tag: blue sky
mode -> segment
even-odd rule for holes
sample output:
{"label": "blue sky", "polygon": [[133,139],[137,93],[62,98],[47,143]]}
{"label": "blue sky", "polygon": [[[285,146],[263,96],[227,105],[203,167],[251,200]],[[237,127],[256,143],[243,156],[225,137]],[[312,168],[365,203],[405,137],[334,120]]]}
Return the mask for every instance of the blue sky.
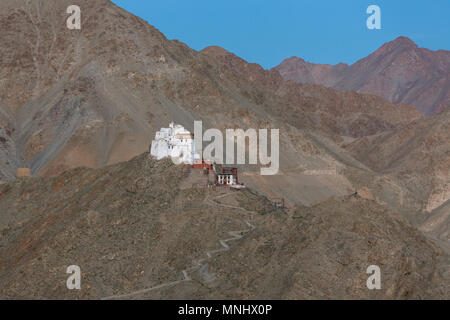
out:
{"label": "blue sky", "polygon": [[[178,39],[198,51],[209,45],[219,45],[250,62],[260,63],[264,68],[274,67],[287,57],[297,56],[311,62],[335,64],[341,62],[350,64],[374,51],[384,43],[392,40],[401,35],[409,37],[420,46],[435,50],[441,49],[450,50],[450,0],[325,0],[239,0],[111,0],[116,4],[149,22],[163,33],[170,39]],[[372,4],[381,7],[381,30],[369,30],[366,25],[366,21],[369,16],[366,12],[367,7]]]}

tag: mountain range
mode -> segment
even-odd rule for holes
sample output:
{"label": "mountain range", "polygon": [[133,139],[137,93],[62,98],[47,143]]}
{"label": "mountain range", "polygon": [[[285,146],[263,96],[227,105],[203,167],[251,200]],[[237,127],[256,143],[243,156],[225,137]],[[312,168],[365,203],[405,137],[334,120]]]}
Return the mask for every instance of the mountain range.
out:
{"label": "mountain range", "polygon": [[[0,297],[37,297],[99,298],[128,292],[180,280],[187,265],[234,231],[246,225],[235,212],[252,213],[255,228],[229,254],[224,252],[195,275],[202,285],[182,281],[182,292],[170,288],[148,294],[152,298],[183,298],[196,291],[202,298],[318,298],[323,297],[448,298],[448,242],[450,238],[449,192],[450,170],[450,108],[445,108],[446,88],[439,85],[448,80],[447,52],[421,49],[402,37],[352,66],[325,67],[304,63],[296,74],[297,58],[270,71],[213,45],[197,52],[178,40],[168,40],[157,28],[106,0],[78,0],[82,15],[82,30],[69,30],[66,26],[68,0],[5,0],[0,3],[0,149],[0,215],[1,249],[0,260]],[[156,131],[173,121],[192,131],[194,120],[203,120],[203,128],[275,128],[280,130],[280,172],[274,176],[260,176],[258,166],[240,165],[240,179],[250,191],[231,196],[234,209],[210,201],[224,195],[217,191],[181,187],[186,174],[180,167],[152,161],[146,152]],[[63,265],[71,258],[89,264],[88,290],[73,296],[57,285]],[[392,282],[386,291],[372,295],[359,286],[351,287],[365,276],[365,264],[376,261],[389,267]],[[275,198],[284,198],[287,209],[268,213],[256,205]],[[407,83],[421,92],[421,98],[433,104],[421,106],[408,100],[417,93],[397,94]],[[100,265],[108,273],[127,275],[113,284],[94,268]],[[30,167],[33,179],[15,179],[19,167]],[[412,70],[400,66],[415,54],[427,62],[414,62]],[[358,92],[374,83],[379,84],[378,94]],[[141,176],[146,182],[141,193],[132,189]],[[39,287],[31,286],[33,272],[44,283]],[[433,87],[442,99],[424,98]],[[77,234],[86,235],[73,245],[68,239]],[[251,253],[253,263],[235,262]],[[337,277],[350,280],[326,288]],[[313,270],[318,263],[323,263],[320,276]],[[118,244],[117,251],[108,240],[112,236]],[[363,85],[347,90],[343,84]],[[353,74],[344,82],[339,74]],[[393,78],[397,86],[382,81]],[[141,241],[151,241],[151,251]],[[120,257],[120,264],[106,263]],[[237,264],[242,272],[232,273]],[[286,69],[292,78],[286,81]],[[250,284],[257,280],[259,288]],[[289,267],[285,272],[280,263]]]}
{"label": "mountain range", "polygon": [[383,97],[395,103],[413,105],[422,113],[427,115],[439,113],[450,105],[450,51],[443,50],[433,51],[424,48],[420,48],[409,38],[401,36],[394,40],[385,44],[373,53],[351,65],[341,63],[336,65],[314,64],[297,57],[290,57],[274,68],[280,73],[284,79],[297,82],[318,84],[344,91],[355,91],[361,93],[368,93]]}

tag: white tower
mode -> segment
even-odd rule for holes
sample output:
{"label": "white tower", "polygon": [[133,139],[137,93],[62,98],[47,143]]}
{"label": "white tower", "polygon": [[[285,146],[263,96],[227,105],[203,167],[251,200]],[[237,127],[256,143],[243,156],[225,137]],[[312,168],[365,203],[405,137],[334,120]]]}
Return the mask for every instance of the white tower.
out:
{"label": "white tower", "polygon": [[155,138],[152,142],[150,152],[150,154],[159,160],[170,156],[175,163],[183,163],[192,165],[196,159],[200,159],[199,155],[195,153],[194,140],[194,135],[188,131],[181,125],[175,125],[172,121],[168,128],[161,128],[161,130],[156,133]]}

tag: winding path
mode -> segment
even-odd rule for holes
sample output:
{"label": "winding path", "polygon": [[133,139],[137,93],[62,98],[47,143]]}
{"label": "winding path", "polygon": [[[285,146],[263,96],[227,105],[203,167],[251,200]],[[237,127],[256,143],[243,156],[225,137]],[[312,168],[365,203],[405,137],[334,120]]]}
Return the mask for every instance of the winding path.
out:
{"label": "winding path", "polygon": [[[227,242],[238,240],[242,238],[247,233],[251,231],[256,228],[248,220],[244,220],[245,224],[249,227],[248,229],[240,230],[229,231],[228,234],[232,237],[225,239],[220,239],[219,242],[222,247],[214,250],[206,251],[206,257],[199,259],[194,259],[192,267],[182,270],[183,279],[175,281],[164,283],[156,286],[143,289],[120,295],[114,295],[102,298],[101,300],[105,300],[122,299],[149,292],[161,288],[173,286],[183,282],[193,281],[189,274],[190,272],[198,270],[207,264],[203,262],[212,258],[214,254],[231,250]],[[252,214],[256,214],[258,212],[247,210],[243,208],[224,204],[211,200],[207,195],[205,202],[209,204],[214,206],[218,205],[223,207],[242,210],[248,213]],[[218,199],[226,196],[231,193],[226,193],[228,194],[220,195],[214,199]]]}

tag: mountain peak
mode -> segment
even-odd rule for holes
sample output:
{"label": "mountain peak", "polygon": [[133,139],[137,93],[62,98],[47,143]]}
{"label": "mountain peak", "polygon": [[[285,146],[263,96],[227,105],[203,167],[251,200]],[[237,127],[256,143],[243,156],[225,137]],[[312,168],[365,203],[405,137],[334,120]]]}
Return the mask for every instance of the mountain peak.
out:
{"label": "mountain peak", "polygon": [[390,41],[394,43],[407,44],[416,46],[415,42],[409,38],[404,36],[400,36],[395,39],[396,40]]}
{"label": "mountain peak", "polygon": [[393,50],[400,48],[414,49],[418,48],[418,45],[413,41],[409,38],[404,36],[399,36],[399,37],[391,41],[384,44],[378,51]]}
{"label": "mountain peak", "polygon": [[404,36],[400,36],[380,46],[377,50],[366,57],[359,60],[350,66],[343,64],[338,64],[334,66],[304,62],[301,58],[292,57],[285,60],[278,66],[274,68],[280,73],[283,79],[303,83],[311,83],[323,85],[344,91],[356,91],[362,93],[368,93],[380,96],[392,102],[415,106],[422,114],[436,114],[448,107],[450,92],[446,81],[450,67],[450,51],[440,50],[434,51],[419,47],[413,40]]}
{"label": "mountain peak", "polygon": [[290,62],[300,62],[304,63],[306,62],[305,60],[301,58],[296,56],[292,56],[292,57],[286,59],[281,63]]}
{"label": "mountain peak", "polygon": [[232,53],[228,51],[222,47],[218,46],[208,46],[206,47],[200,51],[209,55],[216,56],[226,56]]}

